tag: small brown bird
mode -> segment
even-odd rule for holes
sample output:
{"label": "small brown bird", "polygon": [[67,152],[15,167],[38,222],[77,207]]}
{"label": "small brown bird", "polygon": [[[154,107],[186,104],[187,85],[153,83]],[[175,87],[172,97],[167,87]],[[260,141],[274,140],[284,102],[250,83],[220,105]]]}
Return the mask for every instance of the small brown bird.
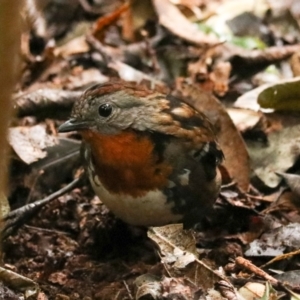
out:
{"label": "small brown bird", "polygon": [[118,217],[129,224],[147,226],[159,226],[177,222],[182,222],[188,227],[200,221],[217,198],[220,188],[221,180],[218,165],[223,160],[223,154],[216,141],[212,126],[206,116],[173,96],[159,93],[137,84],[116,80],[103,84],[99,84],[89,88],[75,104],[69,121],[60,126],[59,132],[79,131],[83,139],[83,157],[86,163],[88,175],[94,191],[108,208]]}

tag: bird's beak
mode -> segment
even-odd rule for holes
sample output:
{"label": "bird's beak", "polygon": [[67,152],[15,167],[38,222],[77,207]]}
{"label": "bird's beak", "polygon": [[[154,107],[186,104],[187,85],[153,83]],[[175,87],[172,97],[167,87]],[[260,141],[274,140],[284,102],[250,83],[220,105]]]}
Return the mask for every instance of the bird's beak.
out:
{"label": "bird's beak", "polygon": [[81,121],[74,119],[70,119],[61,125],[58,129],[59,132],[67,132],[80,130],[88,128],[88,127],[90,124],[89,122],[85,121]]}

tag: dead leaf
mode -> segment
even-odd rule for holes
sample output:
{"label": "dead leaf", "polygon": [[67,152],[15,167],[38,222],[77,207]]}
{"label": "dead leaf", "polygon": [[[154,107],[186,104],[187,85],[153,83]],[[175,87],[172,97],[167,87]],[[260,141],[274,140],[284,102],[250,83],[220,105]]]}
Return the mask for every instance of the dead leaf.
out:
{"label": "dead leaf", "polygon": [[246,256],[271,256],[271,257],[275,256],[282,255],[286,249],[294,250],[299,249],[300,245],[299,237],[300,231],[300,223],[294,223],[284,226],[280,227],[263,234],[260,238],[250,243],[249,248],[245,253]]}
{"label": "dead leaf", "polygon": [[267,186],[273,188],[277,186],[280,182],[280,178],[274,172],[284,172],[294,165],[300,154],[300,125],[290,127],[284,128],[280,131],[272,132],[268,135],[268,143],[263,143],[260,141],[247,140],[247,148],[251,157],[252,167],[254,170],[257,177]]}
{"label": "dead leaf", "polygon": [[48,278],[48,281],[52,283],[54,283],[60,285],[65,285],[68,279],[68,275],[62,272],[54,272],[53,274],[52,272]]}
{"label": "dead leaf", "polygon": [[260,122],[263,117],[262,113],[247,109],[229,108],[228,107],[227,111],[230,117],[240,132],[243,132],[247,130],[251,129],[256,126]]}
{"label": "dead leaf", "polygon": [[8,270],[2,267],[0,267],[0,276],[1,282],[6,283],[4,284],[9,284],[9,286],[13,288],[21,291],[25,291],[25,293],[28,297],[31,296],[37,295],[39,291],[39,287],[37,283],[30,279],[17,273],[10,270]]}
{"label": "dead leaf", "polygon": [[164,256],[162,260],[165,263],[173,263],[183,256],[185,256],[187,252],[192,255],[196,257],[197,253],[195,242],[195,239],[193,235],[192,231],[187,231],[183,230],[183,224],[173,224],[161,227],[151,227],[148,232],[148,236],[158,244],[161,252]]}
{"label": "dead leaf", "polygon": [[31,192],[28,197],[28,201],[31,202],[32,200],[40,198],[44,191],[49,192],[60,188],[61,182],[68,180],[74,171],[74,168],[81,166],[80,151],[80,142],[73,139],[59,137],[57,144],[51,147],[47,147],[44,151],[48,154],[45,157],[31,164],[31,171],[24,176],[24,186],[29,188]]}
{"label": "dead leaf", "polygon": [[293,77],[297,77],[300,76],[300,51],[298,51],[294,53],[291,57],[289,61],[289,63],[291,67],[293,73]]}
{"label": "dead leaf", "polygon": [[234,103],[234,107],[248,109],[250,109],[255,111],[259,111],[260,110],[264,112],[272,112],[275,110],[271,109],[261,109],[261,108],[257,101],[258,97],[261,92],[267,88],[272,86],[274,84],[263,84],[265,85],[261,85],[261,86],[251,90],[250,91],[245,93],[241,96],[237,98],[236,102]]}
{"label": "dead leaf", "polygon": [[162,284],[158,278],[151,274],[143,274],[135,279],[134,283],[137,289],[135,299],[139,300],[140,299],[147,299],[145,298],[154,299],[158,299],[161,297],[162,291]]}
{"label": "dead leaf", "polygon": [[300,221],[299,197],[298,197],[292,192],[287,190],[282,192],[282,190],[278,192],[277,193],[277,197],[274,193],[273,196],[273,200],[274,202],[264,210],[261,212],[266,215],[268,215],[267,214],[279,212],[279,213],[291,222],[295,223],[299,223]]}
{"label": "dead leaf", "polygon": [[92,35],[100,41],[104,40],[105,30],[106,28],[114,24],[119,20],[121,15],[126,11],[129,9],[129,3],[126,3],[111,13],[101,17],[96,21],[93,27],[92,31]]}
{"label": "dead leaf", "polygon": [[[169,0],[153,0],[154,7],[159,18],[160,23],[174,34],[183,39],[191,43],[201,45],[215,45],[221,42],[215,37],[210,35],[206,35],[198,29],[196,25],[191,23],[180,11],[177,7],[172,4]],[[177,24],[177,26],[173,25]]]}
{"label": "dead leaf", "polygon": [[169,1],[176,5],[180,5],[189,9],[193,12],[196,17],[196,18],[200,20],[203,16],[201,9],[199,7],[201,6],[202,2],[202,0],[171,0]]}
{"label": "dead leaf", "polygon": [[142,1],[131,1],[130,6],[128,10],[124,12],[123,17],[122,35],[124,40],[132,42],[136,40],[137,33],[144,27],[149,20],[155,19],[155,14],[152,2],[151,0],[144,0]]}
{"label": "dead leaf", "polygon": [[158,246],[162,255],[162,261],[168,269],[168,273],[172,274],[173,277],[184,276],[183,275],[196,285],[202,287],[203,289],[212,288],[217,281],[222,280],[229,281],[223,276],[215,271],[202,261],[197,258],[197,255],[195,241],[192,231],[183,230],[183,224],[173,224],[161,227],[151,227],[148,231],[148,237],[152,239]]}
{"label": "dead leaf", "polygon": [[75,73],[68,76],[68,82],[66,85],[67,88],[72,89],[77,89],[79,88],[91,86],[93,84],[106,83],[109,79],[109,78],[101,73],[99,69],[95,68],[90,68],[85,70],[81,70],[78,72],[75,71],[71,73]]}
{"label": "dead leaf", "polygon": [[58,89],[44,88],[40,88],[30,92],[26,92],[22,93],[16,95],[14,99],[14,107],[19,117],[29,116],[33,115],[42,118],[50,118],[55,112],[55,117],[60,112],[65,110],[69,111],[73,105],[76,99],[82,95],[82,91],[66,91]]}
{"label": "dead leaf", "polygon": [[183,278],[174,278],[164,277],[162,283],[162,284],[164,291],[163,296],[167,295],[167,298],[172,299],[192,299],[193,297],[193,290],[195,290],[195,287],[190,284],[189,286]]}
{"label": "dead leaf", "polygon": [[91,49],[90,48],[86,40],[85,36],[80,36],[76,38],[71,40],[67,43],[61,46],[54,49],[54,54],[57,56],[61,56],[67,58],[70,56],[87,52]]}
{"label": "dead leaf", "polygon": [[53,136],[47,134],[45,126],[41,125],[36,125],[31,127],[16,127],[10,128],[9,133],[9,142],[11,146],[20,159],[26,163],[26,164],[30,164],[46,156],[46,152],[43,150],[47,147],[53,146],[57,143],[57,139]]}
{"label": "dead leaf", "polygon": [[210,73],[210,79],[214,84],[214,91],[218,96],[223,97],[228,92],[229,86],[229,80],[231,69],[231,64],[228,62],[219,62],[214,68],[212,73]]}
{"label": "dead leaf", "polygon": [[[299,291],[300,285],[300,270],[294,270],[290,271],[284,272],[281,274],[275,275],[274,277],[282,282],[286,283],[287,284],[292,288]],[[294,298],[300,300],[300,295],[295,294],[296,298]]]}
{"label": "dead leaf", "polygon": [[265,289],[265,285],[260,283],[253,282],[249,282],[239,289],[239,292],[244,299],[247,300],[252,300],[259,297],[262,297],[264,293]]}
{"label": "dead leaf", "polygon": [[296,196],[300,197],[300,175],[276,172],[276,174],[283,178],[292,191]]}
{"label": "dead leaf", "polygon": [[194,85],[189,85],[183,82],[177,85],[177,87],[183,96],[183,100],[196,109],[204,112],[213,123],[217,129],[217,138],[225,157],[224,165],[233,180],[236,181],[241,190],[247,191],[249,186],[250,166],[249,157],[243,140],[223,106],[216,98],[211,95],[206,93],[198,88]]}
{"label": "dead leaf", "polygon": [[1,216],[5,217],[10,211],[10,206],[6,195],[2,194],[0,194],[0,199],[1,207],[0,205],[1,212]]}
{"label": "dead leaf", "polygon": [[110,63],[109,62],[109,67],[118,72],[120,78],[126,81],[133,81],[138,83],[144,80],[146,80],[154,83],[160,85],[164,85],[158,80],[157,80],[150,76],[120,61],[115,61]]}

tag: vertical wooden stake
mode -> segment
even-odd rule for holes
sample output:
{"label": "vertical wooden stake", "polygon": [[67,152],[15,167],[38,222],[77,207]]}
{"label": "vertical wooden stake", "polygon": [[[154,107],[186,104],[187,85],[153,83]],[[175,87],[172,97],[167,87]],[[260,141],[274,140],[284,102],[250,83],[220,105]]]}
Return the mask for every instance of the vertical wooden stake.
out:
{"label": "vertical wooden stake", "polygon": [[21,0],[16,1],[6,0],[1,0],[0,3],[0,219],[2,219],[6,197],[5,196],[6,192],[7,174],[7,130],[11,118],[12,106],[12,101],[11,96],[17,79],[18,63],[21,28],[21,12],[23,5],[23,1]]}

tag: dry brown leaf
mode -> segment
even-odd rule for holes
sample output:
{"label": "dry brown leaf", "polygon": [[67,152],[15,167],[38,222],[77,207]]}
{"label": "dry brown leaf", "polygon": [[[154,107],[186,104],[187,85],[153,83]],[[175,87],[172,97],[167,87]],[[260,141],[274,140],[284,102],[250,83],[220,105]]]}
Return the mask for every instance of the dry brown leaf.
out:
{"label": "dry brown leaf", "polygon": [[144,73],[120,61],[116,61],[109,63],[109,67],[117,72],[120,78],[126,81],[133,81],[138,83],[144,80],[151,82],[154,84],[159,85],[164,85],[163,83]]}
{"label": "dry brown leaf", "polygon": [[169,1],[176,5],[180,5],[189,9],[190,9],[197,18],[197,19],[201,19],[203,18],[203,14],[201,8],[200,10],[201,3],[202,5],[202,0],[171,0]]}
{"label": "dry brown leaf", "polygon": [[214,91],[217,95],[222,97],[223,96],[228,92],[229,86],[228,87],[231,68],[231,64],[228,62],[219,62],[214,68],[213,72],[208,76],[210,76],[210,80],[214,83]]}
{"label": "dry brown leaf", "polygon": [[289,61],[293,74],[294,77],[296,77],[300,76],[300,51],[298,51],[294,53],[291,57]]}
{"label": "dry brown leaf", "polygon": [[256,111],[272,112],[274,110],[272,109],[261,109],[260,105],[257,103],[257,99],[260,93],[267,88],[272,86],[274,84],[266,84],[262,85],[245,93],[239,97],[237,99],[235,103],[234,102],[234,107],[246,109],[250,109]]}
{"label": "dry brown leaf", "polygon": [[145,0],[141,1],[131,1],[130,7],[123,15],[122,31],[122,35],[123,39],[127,41],[131,41],[131,42],[136,40],[136,34],[140,32],[137,32],[144,27],[149,20],[155,19],[155,14],[152,2],[151,0]]}
{"label": "dry brown leaf", "polygon": [[204,112],[214,124],[217,129],[217,137],[220,145],[224,153],[225,159],[223,164],[234,181],[236,181],[240,189],[247,191],[249,186],[250,166],[249,157],[243,140],[222,104],[213,96],[202,91],[194,85],[189,85],[183,82],[179,83],[177,88],[183,95],[186,102],[197,109]]}
{"label": "dry brown leaf", "polygon": [[254,256],[260,256],[260,257],[264,256],[275,257],[282,254],[288,250],[291,251],[295,251],[299,249],[300,243],[299,239],[300,227],[300,223],[291,223],[291,224],[284,226],[279,227],[264,233],[260,238],[255,240],[249,244],[249,248],[246,250],[245,255],[250,257]]}
{"label": "dry brown leaf", "polygon": [[95,22],[94,27],[93,25],[92,35],[100,41],[104,39],[104,32],[106,28],[116,23],[119,19],[122,14],[129,9],[129,5],[130,4],[126,3],[111,13],[101,17]]}
{"label": "dry brown leaf", "polygon": [[300,155],[300,140],[299,136],[300,130],[300,125],[296,125],[283,128],[282,130],[268,134],[268,143],[254,140],[247,140],[247,146],[251,159],[252,167],[259,180],[269,187],[274,188],[278,186],[281,180],[274,172],[285,172],[290,168],[295,165]]}
{"label": "dry brown leaf", "polygon": [[26,295],[34,297],[39,291],[39,287],[37,283],[29,278],[28,278],[10,270],[0,267],[0,278],[3,283],[7,284],[11,287],[18,290],[25,291]]}
{"label": "dry brown leaf", "polygon": [[194,286],[190,284],[189,286],[183,278],[174,278],[164,277],[161,283],[164,291],[163,296],[167,296],[168,297],[163,297],[159,299],[170,299],[193,299],[194,297],[193,298],[194,293],[193,290],[195,290],[195,286]]}
{"label": "dry brown leaf", "polygon": [[134,283],[136,288],[136,292],[135,299],[137,300],[149,298],[152,299],[157,299],[161,297],[162,291],[162,285],[158,278],[151,274],[143,274],[135,279]]}
{"label": "dry brown leaf", "polygon": [[183,224],[172,224],[161,227],[151,227],[148,231],[148,237],[154,241],[159,247],[162,257],[162,261],[170,274],[175,277],[184,276],[196,285],[205,289],[212,288],[216,282],[223,280],[228,281],[225,277],[215,271],[202,261],[197,258],[196,246],[194,237],[191,231],[183,230]]}
{"label": "dry brown leaf", "polygon": [[97,83],[98,84],[108,82],[109,78],[103,74],[102,74],[98,68],[93,68],[83,69],[82,67],[78,67],[73,69],[71,74],[69,74],[68,79],[66,86],[69,89],[79,89],[83,87],[87,87]]}
{"label": "dry brown leaf", "polygon": [[54,54],[57,56],[61,56],[65,58],[67,58],[70,56],[74,55],[88,52],[90,49],[90,47],[87,42],[85,36],[80,36],[71,40],[67,43],[61,46],[54,49]]}
{"label": "dry brown leaf", "polygon": [[254,128],[260,121],[263,117],[262,113],[247,109],[229,108],[228,107],[227,111],[230,117],[240,132],[243,132],[250,129]]}
{"label": "dry brown leaf", "polygon": [[9,133],[9,142],[11,146],[15,152],[20,158],[23,161],[27,164],[30,164],[46,156],[46,151],[44,151],[45,148],[53,146],[57,143],[57,139],[54,137],[46,133],[45,126],[41,125],[38,125],[30,127],[16,127],[10,128]]}
{"label": "dry brown leaf", "polygon": [[160,23],[174,34],[179,37],[185,40],[194,44],[203,45],[214,45],[220,43],[220,42],[216,37],[205,34],[198,29],[195,24],[191,23],[180,11],[177,7],[172,4],[169,0],[153,0],[153,4],[155,8],[157,14],[159,18]]}
{"label": "dry brown leaf", "polygon": [[260,298],[263,296],[265,289],[265,285],[260,283],[250,282],[249,282],[239,289],[239,293],[243,296],[245,300],[256,299]]}
{"label": "dry brown leaf", "polygon": [[160,227],[151,227],[148,232],[148,236],[157,243],[163,256],[162,261],[165,263],[176,263],[180,259],[185,256],[187,252],[194,257],[191,258],[192,262],[197,254],[197,252],[194,237],[192,231],[185,231],[182,224],[174,224]]}
{"label": "dry brown leaf", "polygon": [[290,174],[286,173],[276,172],[276,174],[283,178],[288,186],[289,186],[291,190],[296,196],[300,197],[300,176],[297,174]]}
{"label": "dry brown leaf", "polygon": [[283,215],[292,222],[296,222],[298,223],[300,222],[299,209],[299,199],[293,192],[289,191],[286,191],[282,192],[282,191],[277,193],[277,196],[271,205],[261,212],[265,215],[276,212],[280,212],[281,215]]}

